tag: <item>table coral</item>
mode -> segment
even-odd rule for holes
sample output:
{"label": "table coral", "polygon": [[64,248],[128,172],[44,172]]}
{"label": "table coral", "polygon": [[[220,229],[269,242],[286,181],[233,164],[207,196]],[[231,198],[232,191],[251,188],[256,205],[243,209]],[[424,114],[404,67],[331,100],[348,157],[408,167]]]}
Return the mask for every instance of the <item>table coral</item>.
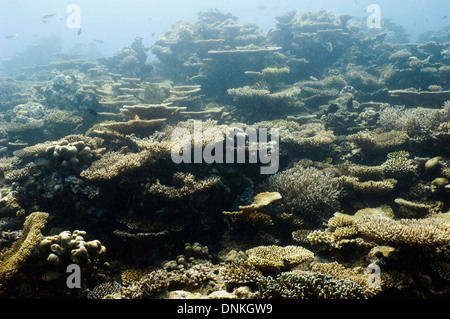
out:
{"label": "table coral", "polygon": [[403,219],[397,220],[372,216],[364,218],[358,219],[356,223],[358,228],[362,235],[370,239],[383,244],[398,246],[436,246],[447,245],[450,241],[450,226],[445,220],[437,218],[415,219]]}
{"label": "table coral", "polygon": [[190,173],[177,172],[173,176],[172,186],[162,185],[158,180],[147,189],[148,193],[163,199],[172,200],[179,200],[194,195],[194,194],[208,189],[212,187],[217,184],[221,179],[217,176],[212,176],[204,180],[196,181],[194,175]]}
{"label": "table coral", "polygon": [[274,245],[268,246],[259,246],[246,250],[248,257],[247,261],[249,262],[259,269],[264,272],[276,272],[285,271],[301,264],[311,262],[314,258],[314,253],[300,246],[288,246],[282,247]]}
{"label": "table coral", "polygon": [[273,225],[270,215],[258,212],[266,206],[277,200],[281,199],[281,195],[277,192],[264,192],[256,195],[254,199],[252,204],[245,206],[239,206],[240,211],[232,212],[224,211],[223,213],[226,217],[229,223],[234,226],[240,226],[238,225],[248,224],[252,226],[256,226]]}

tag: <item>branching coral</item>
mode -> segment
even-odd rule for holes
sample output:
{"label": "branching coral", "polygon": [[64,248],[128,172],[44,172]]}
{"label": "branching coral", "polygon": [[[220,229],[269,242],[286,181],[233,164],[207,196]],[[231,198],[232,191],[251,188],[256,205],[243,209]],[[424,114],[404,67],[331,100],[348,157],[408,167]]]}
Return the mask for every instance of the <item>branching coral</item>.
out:
{"label": "branching coral", "polygon": [[395,107],[387,107],[380,112],[380,123],[385,130],[399,130],[408,134],[412,138],[417,139],[421,139],[428,136],[432,130],[436,129],[443,120],[444,118],[442,111],[437,109],[428,109],[419,107],[405,110],[404,108],[393,106]]}
{"label": "branching coral", "polygon": [[417,169],[417,165],[413,161],[409,159],[409,153],[405,151],[399,151],[395,152],[387,154],[387,159],[381,166],[386,175],[393,177],[402,177],[410,175],[415,173]]}
{"label": "branching coral", "polygon": [[321,171],[313,167],[305,168],[298,166],[278,173],[270,177],[264,188],[270,191],[279,192],[283,197],[272,206],[276,210],[295,214],[308,221],[317,223],[330,216],[339,209],[339,199],[341,188],[330,173]]}
{"label": "branching coral", "polygon": [[247,285],[256,284],[256,283],[262,275],[261,271],[260,271],[251,263],[247,261],[243,260],[238,260],[231,263],[229,263],[222,269],[220,274],[224,281],[228,289],[231,289],[241,285]]}
{"label": "branching coral", "polygon": [[331,276],[322,274],[306,274],[282,273],[273,278],[272,276],[262,277],[258,282],[258,287],[264,298],[271,299],[367,299],[368,297],[363,287],[347,279],[334,280]]}

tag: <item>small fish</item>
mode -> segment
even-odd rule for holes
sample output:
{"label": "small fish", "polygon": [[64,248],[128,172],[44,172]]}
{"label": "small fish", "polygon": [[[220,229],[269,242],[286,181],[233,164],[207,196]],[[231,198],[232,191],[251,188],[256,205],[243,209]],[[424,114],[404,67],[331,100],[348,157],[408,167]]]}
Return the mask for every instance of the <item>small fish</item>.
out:
{"label": "small fish", "polygon": [[94,42],[98,43],[99,44],[104,44],[104,41],[103,40],[95,39],[94,38]]}
{"label": "small fish", "polygon": [[43,20],[40,22],[45,23],[49,23],[49,20],[45,19],[41,19]]}
{"label": "small fish", "polygon": [[446,14],[443,18],[444,21],[447,17]]}
{"label": "small fish", "polygon": [[312,76],[308,77],[310,78],[310,80],[314,81],[318,81],[318,79],[316,77]]}
{"label": "small fish", "polygon": [[48,164],[49,162],[50,161],[42,157],[38,157],[33,161],[36,165],[40,166],[44,166]]}
{"label": "small fish", "polygon": [[18,37],[18,34],[9,34],[5,36],[5,39],[10,39]]}
{"label": "small fish", "polygon": [[32,37],[39,37],[39,35],[37,34],[33,34]]}
{"label": "small fish", "polygon": [[96,116],[99,114],[94,110],[90,108],[89,107],[88,111],[91,115]]}
{"label": "small fish", "polygon": [[330,157],[326,158],[323,162],[323,163],[330,164],[332,163],[333,159]]}
{"label": "small fish", "polygon": [[261,10],[265,10],[266,9],[265,6],[260,5],[256,7],[256,9]]}
{"label": "small fish", "polygon": [[42,19],[48,19],[53,17],[57,14],[56,13],[54,14],[48,14],[43,16]]}
{"label": "small fish", "polygon": [[289,51],[288,49],[285,53],[285,55],[289,56],[291,53],[290,49]]}
{"label": "small fish", "polygon": [[82,28],[78,29],[77,33],[78,37],[81,33],[81,29]]}
{"label": "small fish", "polygon": [[154,212],[157,213],[155,214],[161,215],[165,213],[166,211],[167,213],[167,208],[165,207],[164,207],[159,210]]}
{"label": "small fish", "polygon": [[440,87],[439,90],[442,94],[444,91],[442,87]]}
{"label": "small fish", "polygon": [[334,49],[332,43],[330,42],[324,42],[323,41],[322,46],[327,49],[328,52],[332,53]]}
{"label": "small fish", "polygon": [[46,271],[41,275],[40,280],[45,281],[52,281],[57,279],[61,277],[62,275],[62,273],[55,271]]}
{"label": "small fish", "polygon": [[152,37],[155,36],[155,32],[154,31],[151,35]]}

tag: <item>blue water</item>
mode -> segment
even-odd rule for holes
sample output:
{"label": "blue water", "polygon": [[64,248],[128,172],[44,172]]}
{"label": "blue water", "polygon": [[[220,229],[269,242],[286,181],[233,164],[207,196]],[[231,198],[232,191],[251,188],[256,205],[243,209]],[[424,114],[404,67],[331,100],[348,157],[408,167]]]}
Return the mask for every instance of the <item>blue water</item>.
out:
{"label": "blue water", "polygon": [[[131,43],[135,37],[143,37],[145,45],[151,46],[162,32],[169,29],[173,23],[179,20],[195,21],[199,11],[204,11],[210,8],[216,8],[223,12],[229,12],[239,18],[238,24],[257,23],[265,33],[276,25],[275,17],[292,10],[302,11],[313,11],[322,8],[341,14],[349,14],[358,17],[368,17],[366,10],[368,5],[374,3],[381,7],[381,19],[390,19],[398,25],[403,26],[410,36],[410,42],[416,41],[418,36],[426,31],[439,30],[450,24],[450,1],[446,0],[423,1],[419,0],[374,1],[352,0],[320,0],[310,1],[288,0],[275,1],[263,0],[245,0],[245,7],[240,0],[217,1],[207,0],[171,0],[167,1],[145,0],[94,0],[71,1],[59,0],[44,0],[40,1],[30,0],[0,0],[0,60],[8,59],[23,51],[26,47],[35,44],[43,38],[51,36],[60,40],[61,51],[95,51],[95,55],[109,56],[121,48]],[[70,4],[77,4],[80,9],[81,34],[77,29],[70,29],[67,25],[67,19],[71,16],[66,10]],[[56,16],[49,18],[47,23],[42,23],[42,16],[55,13]],[[5,35],[18,34],[15,38],[5,40]],[[149,55],[149,59],[155,58]]]}

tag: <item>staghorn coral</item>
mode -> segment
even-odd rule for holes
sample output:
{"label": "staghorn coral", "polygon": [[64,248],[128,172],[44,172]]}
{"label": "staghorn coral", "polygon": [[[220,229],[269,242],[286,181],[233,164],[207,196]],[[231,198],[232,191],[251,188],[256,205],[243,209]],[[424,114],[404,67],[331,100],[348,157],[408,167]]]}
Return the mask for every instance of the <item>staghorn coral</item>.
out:
{"label": "staghorn coral", "polygon": [[264,272],[276,272],[285,271],[302,264],[311,262],[314,258],[314,253],[313,253],[305,248],[298,246],[288,246],[282,247],[274,245],[268,246],[259,246],[246,250],[246,254],[248,257],[247,261],[252,264],[257,268]]}
{"label": "staghorn coral", "polygon": [[213,176],[201,181],[196,181],[194,175],[190,173],[177,172],[173,175],[172,186],[162,185],[158,180],[145,191],[154,196],[168,200],[178,200],[182,199],[187,198],[199,192],[203,191],[212,187],[217,184],[220,180],[220,178],[216,176]]}
{"label": "staghorn coral", "polygon": [[356,283],[346,279],[334,280],[331,276],[322,274],[308,274],[282,273],[273,278],[272,276],[262,277],[258,282],[258,287],[264,299],[367,299],[368,297],[364,289]]}
{"label": "staghorn coral", "polygon": [[272,205],[273,209],[287,213],[292,213],[310,222],[319,223],[339,209],[339,203],[338,199],[340,195],[341,189],[340,185],[334,180],[332,174],[326,171],[322,171],[313,167],[306,168],[298,166],[271,176],[263,187],[266,190],[280,193],[282,198]]}
{"label": "staghorn coral", "polygon": [[3,249],[0,253],[0,285],[5,283],[8,280],[15,275],[31,254],[34,248],[38,245],[42,235],[41,232],[47,221],[48,213],[40,212],[34,212],[26,217],[23,227],[22,235],[18,240],[14,242],[10,248]]}
{"label": "staghorn coral", "polygon": [[447,245],[450,241],[450,226],[445,220],[438,218],[429,218],[417,220],[415,219],[404,219],[396,220],[384,217],[368,216],[355,221],[360,233],[371,240],[384,244],[394,246],[436,246]]}

